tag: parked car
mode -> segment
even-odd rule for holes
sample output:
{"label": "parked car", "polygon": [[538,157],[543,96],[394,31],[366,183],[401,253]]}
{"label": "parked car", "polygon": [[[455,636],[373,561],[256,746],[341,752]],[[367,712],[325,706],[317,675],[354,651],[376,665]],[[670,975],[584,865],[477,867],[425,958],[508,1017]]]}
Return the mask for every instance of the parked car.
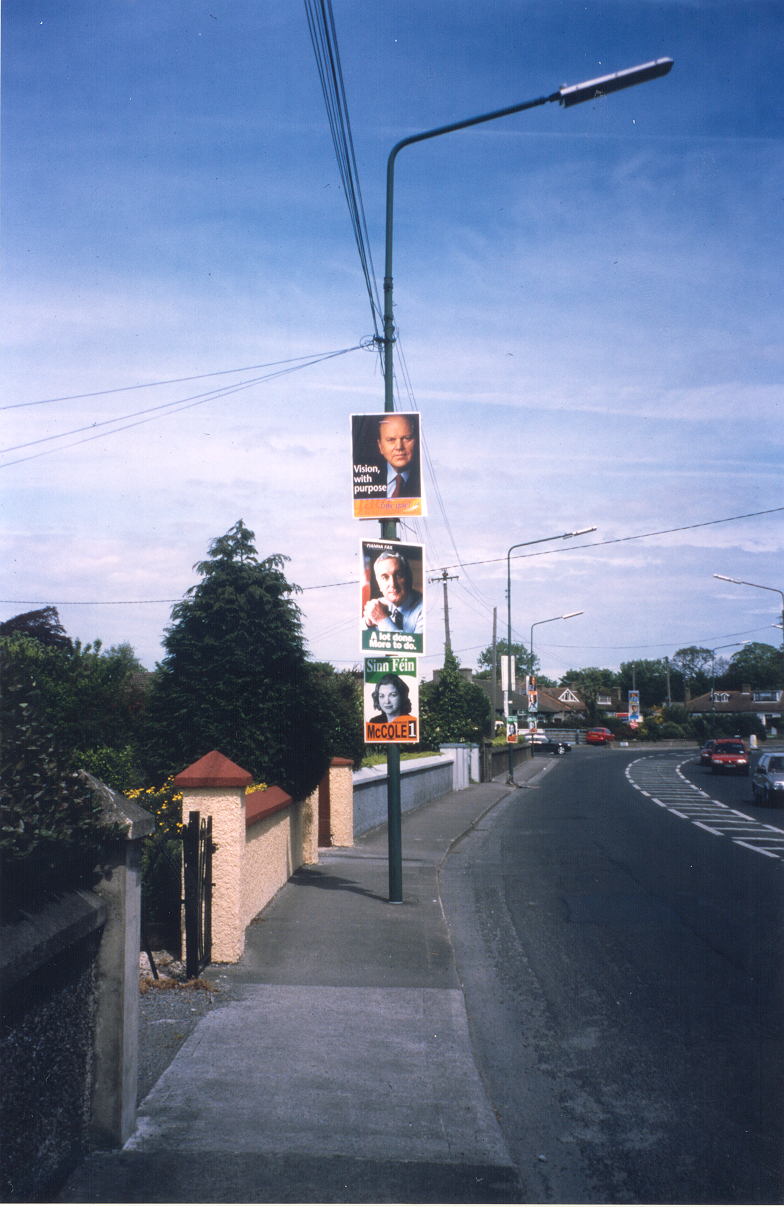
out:
{"label": "parked car", "polygon": [[612,743],[615,739],[615,735],[608,729],[604,727],[591,727],[586,734],[586,743],[594,745],[607,745]]}
{"label": "parked car", "polygon": [[535,734],[531,737],[531,743],[535,752],[547,752],[561,754],[571,751],[571,746],[567,743],[563,741],[550,739],[543,730],[537,730]]}
{"label": "parked car", "polygon": [[700,764],[704,766],[710,766],[712,754],[716,744],[716,739],[709,739],[704,744],[700,752]]}
{"label": "parked car", "polygon": [[784,752],[769,752],[761,756],[752,776],[752,792],[755,805],[763,804],[769,806],[784,807]]}
{"label": "parked car", "polygon": [[711,757],[711,770],[715,775],[717,772],[749,775],[748,753],[742,740],[738,738],[732,739],[717,739]]}

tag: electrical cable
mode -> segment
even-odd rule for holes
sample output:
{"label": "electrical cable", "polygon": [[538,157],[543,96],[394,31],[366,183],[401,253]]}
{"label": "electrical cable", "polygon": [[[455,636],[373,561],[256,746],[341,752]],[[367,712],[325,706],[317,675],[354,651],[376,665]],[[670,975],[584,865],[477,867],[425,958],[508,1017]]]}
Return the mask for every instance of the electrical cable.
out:
{"label": "electrical cable", "polygon": [[313,360],[317,361],[353,351],[356,347],[311,355],[300,356],[294,359],[278,360],[273,362],[192,375],[140,384],[136,384],[90,392],[74,394],[57,398],[45,398],[40,400],[0,406],[0,411],[88,398],[154,387],[170,385],[223,375],[235,374],[255,370],[259,370],[305,360]]}
{"label": "electrical cable", "polygon": [[[659,531],[590,544],[579,545],[575,548],[547,550],[548,554],[586,549],[607,544],[615,544],[722,524],[726,522],[749,518],[764,516],[772,513],[784,511],[784,506],[771,509]],[[352,585],[356,585],[356,581],[352,580],[301,587],[302,592]],[[46,600],[6,600],[0,599],[0,603],[48,605]],[[80,601],[79,605],[122,605],[124,601]],[[494,563],[505,561],[507,557],[503,557],[467,563],[471,565]],[[139,603],[176,602],[180,599],[165,600],[134,600]],[[425,572],[437,572],[445,566],[438,565],[427,568]]]}
{"label": "electrical cable", "polygon": [[[34,440],[4,449],[2,453],[9,452],[36,445],[87,430],[96,430],[98,426],[107,426],[129,418],[140,417],[143,419],[99,433],[92,433],[89,437],[14,460],[7,460],[0,464],[0,469],[51,454],[157,420],[194,407],[199,404],[219,399],[275,378],[295,372],[361,348],[355,346],[337,352],[313,358],[308,362],[286,367],[261,377],[216,389],[177,401],[156,406],[56,435]],[[157,413],[157,417],[142,416],[150,413]]]}
{"label": "electrical cable", "polygon": [[378,321],[383,315],[379,301],[355,156],[331,0],[304,0],[310,34],[317,65],[335,152],[371,307],[376,338],[378,339]]}

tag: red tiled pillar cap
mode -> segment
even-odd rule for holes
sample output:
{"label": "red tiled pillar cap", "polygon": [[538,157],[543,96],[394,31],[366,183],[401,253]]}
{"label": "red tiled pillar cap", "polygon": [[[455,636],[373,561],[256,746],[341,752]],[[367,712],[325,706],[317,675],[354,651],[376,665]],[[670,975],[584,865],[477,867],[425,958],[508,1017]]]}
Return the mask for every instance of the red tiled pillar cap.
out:
{"label": "red tiled pillar cap", "polygon": [[202,788],[243,788],[250,784],[252,777],[250,773],[241,768],[216,750],[213,750],[191,765],[175,777],[173,782],[176,787],[189,789]]}
{"label": "red tiled pillar cap", "polygon": [[331,761],[331,766],[335,767],[346,766],[353,766],[353,760],[345,758],[333,757]]}

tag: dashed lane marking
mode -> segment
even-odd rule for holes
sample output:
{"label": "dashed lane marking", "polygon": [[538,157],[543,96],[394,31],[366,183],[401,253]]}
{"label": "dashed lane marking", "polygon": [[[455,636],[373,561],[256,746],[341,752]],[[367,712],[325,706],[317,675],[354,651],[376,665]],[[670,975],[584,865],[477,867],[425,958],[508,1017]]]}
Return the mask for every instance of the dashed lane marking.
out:
{"label": "dashed lane marking", "polygon": [[631,786],[654,804],[716,836],[729,838],[733,843],[771,858],[784,861],[784,830],[760,822],[752,816],[727,806],[688,780],[681,768],[686,759],[675,755],[639,758],[629,763],[625,770],[625,775]]}

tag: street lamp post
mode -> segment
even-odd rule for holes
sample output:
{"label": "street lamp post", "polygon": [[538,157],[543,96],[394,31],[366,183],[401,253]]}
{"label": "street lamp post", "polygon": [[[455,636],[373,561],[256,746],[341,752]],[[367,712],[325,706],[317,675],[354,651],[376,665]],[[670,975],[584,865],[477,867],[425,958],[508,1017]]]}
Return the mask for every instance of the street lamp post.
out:
{"label": "street lamp post", "polygon": [[558,617],[551,617],[545,620],[539,621],[532,623],[530,631],[530,650],[531,672],[533,673],[534,660],[533,641],[533,629],[541,624],[558,620],[563,620],[584,614],[582,610],[580,611],[567,613]]}
{"label": "street lamp post", "polygon": [[[505,718],[509,716],[509,705],[508,698],[511,687],[513,666],[512,661],[511,618],[511,553],[518,548],[556,540],[570,538],[595,531],[596,527],[588,527],[559,535],[547,537],[537,540],[521,542],[510,547],[507,554],[507,599],[508,629],[507,640],[508,644],[507,657],[508,664],[507,695],[505,702]],[[514,776],[513,749],[510,743],[508,749],[508,757],[509,771],[508,782],[514,784]]]}
{"label": "street lamp post", "polygon": [[[736,584],[745,585],[769,591],[780,595],[782,600],[782,628],[784,628],[784,591],[778,589],[765,586],[722,575],[714,574],[714,578]],[[782,651],[782,656],[784,661],[784,645]]]}
{"label": "street lamp post", "polygon": [[[393,348],[395,337],[392,272],[394,167],[397,154],[406,146],[555,101],[567,108],[584,101],[594,100],[613,92],[665,76],[673,67],[673,59],[661,58],[653,61],[572,86],[564,86],[552,94],[417,134],[399,141],[390,152],[387,165],[384,300],[384,358],[385,412],[394,412]],[[398,747],[391,745],[387,747],[388,803],[389,902],[402,903],[402,850],[400,812],[400,759]],[[383,519],[381,523],[381,539],[397,539],[397,519]]]}

